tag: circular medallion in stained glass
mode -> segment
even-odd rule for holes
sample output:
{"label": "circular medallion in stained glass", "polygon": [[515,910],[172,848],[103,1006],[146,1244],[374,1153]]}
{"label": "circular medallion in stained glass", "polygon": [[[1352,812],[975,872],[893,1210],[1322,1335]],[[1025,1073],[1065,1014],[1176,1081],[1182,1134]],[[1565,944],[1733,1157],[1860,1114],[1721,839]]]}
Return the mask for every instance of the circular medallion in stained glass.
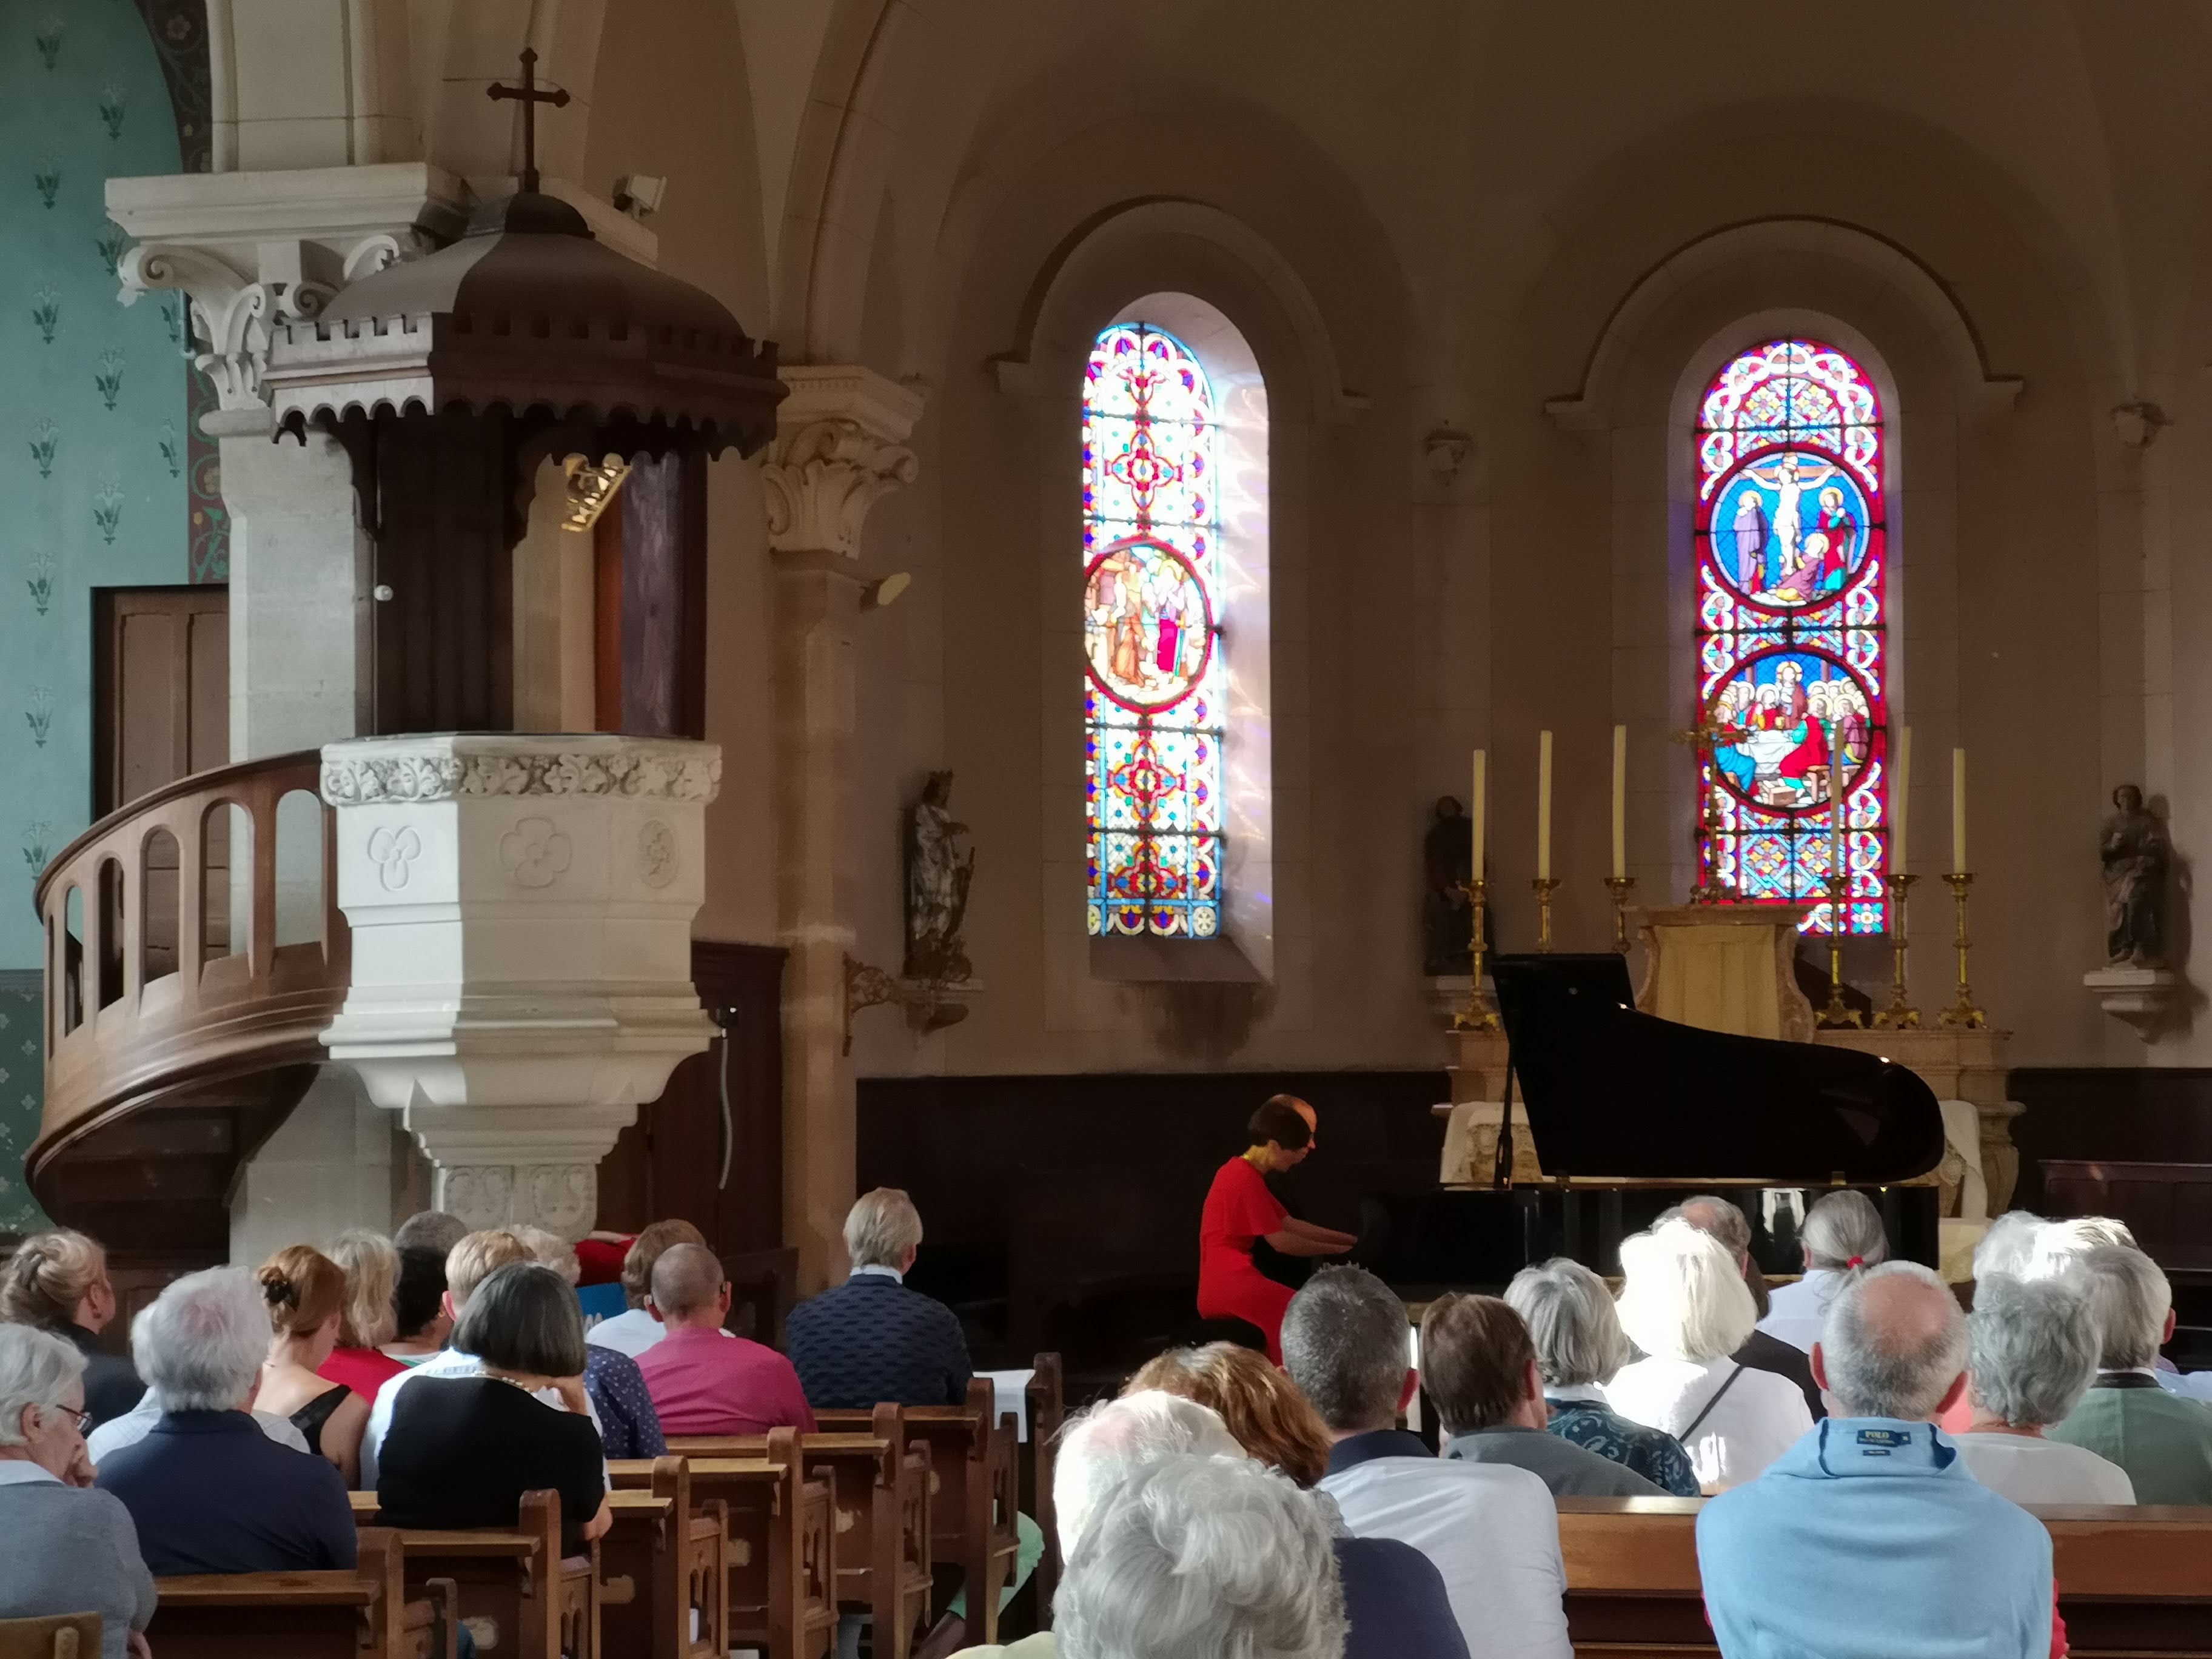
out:
{"label": "circular medallion in stained glass", "polygon": [[1740,464],[1719,486],[1707,511],[1706,532],[1711,540],[1711,568],[1747,603],[1767,611],[1794,611],[1832,602],[1855,581],[1876,544],[1881,527],[1859,479],[1832,456],[1807,447],[1768,449]]}
{"label": "circular medallion in stained glass", "polygon": [[1748,658],[1716,687],[1706,704],[1707,721],[1722,729],[1711,753],[1717,779],[1732,795],[1762,811],[1794,815],[1823,809],[1830,799],[1831,737],[1841,744],[1847,789],[1856,787],[1869,759],[1869,702],[1865,684],[1845,665],[1819,652],[1783,648]]}
{"label": "circular medallion in stained glass", "polygon": [[1085,645],[1089,678],[1102,694],[1121,707],[1136,714],[1158,714],[1177,706],[1191,695],[1205,675],[1213,646],[1213,616],[1206,587],[1191,562],[1175,549],[1150,537],[1133,537],[1116,542],[1093,559],[1085,571]]}

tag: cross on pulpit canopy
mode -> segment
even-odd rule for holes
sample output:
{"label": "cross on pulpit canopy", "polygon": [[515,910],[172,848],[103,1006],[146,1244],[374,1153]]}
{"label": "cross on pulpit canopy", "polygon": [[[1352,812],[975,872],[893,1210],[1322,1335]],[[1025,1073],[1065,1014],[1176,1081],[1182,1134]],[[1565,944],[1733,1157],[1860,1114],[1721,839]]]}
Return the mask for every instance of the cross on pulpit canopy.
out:
{"label": "cross on pulpit canopy", "polygon": [[487,88],[488,96],[495,100],[511,99],[522,102],[524,159],[520,186],[523,193],[536,194],[541,184],[535,155],[535,106],[541,102],[557,108],[567,106],[571,95],[564,89],[551,88],[539,89],[535,87],[534,68],[538,55],[532,48],[525,47],[520,54],[522,83],[519,88],[495,82]]}

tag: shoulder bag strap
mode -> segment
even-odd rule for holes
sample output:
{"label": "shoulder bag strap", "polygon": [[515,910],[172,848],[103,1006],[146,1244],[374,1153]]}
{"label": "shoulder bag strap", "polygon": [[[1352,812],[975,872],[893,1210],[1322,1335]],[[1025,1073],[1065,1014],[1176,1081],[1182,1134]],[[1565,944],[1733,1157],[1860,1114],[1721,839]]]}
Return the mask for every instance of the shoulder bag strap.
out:
{"label": "shoulder bag strap", "polygon": [[1738,1364],[1690,1423],[1676,1437],[1686,1445],[1698,1428],[1745,1370],[1741,1364]]}

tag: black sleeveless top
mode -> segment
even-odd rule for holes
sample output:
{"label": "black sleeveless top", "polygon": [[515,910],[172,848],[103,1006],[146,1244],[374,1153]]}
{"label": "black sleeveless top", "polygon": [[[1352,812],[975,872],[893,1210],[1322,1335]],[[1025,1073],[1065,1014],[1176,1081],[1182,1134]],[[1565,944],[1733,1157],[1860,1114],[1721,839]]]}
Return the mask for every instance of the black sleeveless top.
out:
{"label": "black sleeveless top", "polygon": [[323,1455],[319,1442],[319,1435],[325,1423],[351,1390],[346,1385],[339,1384],[317,1396],[290,1416],[289,1420],[301,1431],[310,1452],[318,1455]]}

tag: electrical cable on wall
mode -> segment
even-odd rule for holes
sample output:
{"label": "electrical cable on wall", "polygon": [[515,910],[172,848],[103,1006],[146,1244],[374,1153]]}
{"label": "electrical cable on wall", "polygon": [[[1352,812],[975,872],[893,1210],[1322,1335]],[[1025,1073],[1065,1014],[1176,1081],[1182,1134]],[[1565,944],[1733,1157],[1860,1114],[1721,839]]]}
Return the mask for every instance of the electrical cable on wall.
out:
{"label": "electrical cable on wall", "polygon": [[730,1098],[728,1073],[732,1025],[734,1022],[735,1009],[715,1010],[715,1020],[721,1029],[720,1046],[721,1049],[719,1069],[720,1111],[721,1154],[718,1190],[726,1190],[734,1148],[733,1119]]}

